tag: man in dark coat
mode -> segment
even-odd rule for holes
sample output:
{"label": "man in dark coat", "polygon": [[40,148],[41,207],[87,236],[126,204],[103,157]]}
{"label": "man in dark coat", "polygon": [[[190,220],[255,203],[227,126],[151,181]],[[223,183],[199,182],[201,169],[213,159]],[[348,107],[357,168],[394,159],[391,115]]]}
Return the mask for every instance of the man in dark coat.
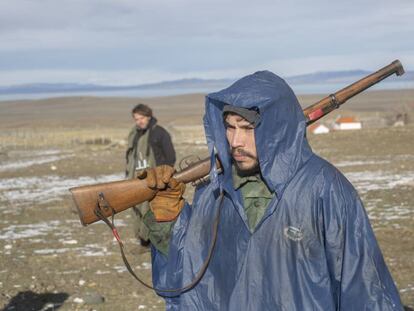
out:
{"label": "man in dark coat", "polygon": [[[162,127],[157,124],[157,119],[153,116],[152,111],[149,107],[143,104],[138,104],[132,109],[132,114],[135,124],[128,136],[128,145],[126,153],[126,178],[130,179],[135,178],[139,171],[149,168],[165,164],[170,166],[174,166],[176,160],[175,151],[169,133]],[[145,202],[133,208],[133,223],[135,235],[143,246],[149,245],[149,233],[148,229],[141,219],[149,209],[148,202]]]}
{"label": "man in dark coat", "polygon": [[[213,164],[210,174],[210,182],[198,187],[191,206],[182,199],[183,185],[171,177],[174,170],[165,165],[147,171],[147,185],[160,190],[150,204],[151,210],[145,218],[154,240],[152,251],[153,275],[154,285],[166,300],[167,310],[227,310],[231,311],[254,310],[298,311],[311,310],[331,311],[336,310],[403,310],[397,289],[387,268],[360,198],[351,184],[336,168],[312,152],[306,138],[306,122],[301,108],[294,94],[285,81],[267,70],[242,78],[227,89],[208,95],[206,99],[205,130],[212,161],[216,152],[224,170],[220,175]],[[213,226],[218,210],[221,211],[213,254],[201,279],[193,286],[185,291],[169,292],[163,290],[182,288],[192,283],[205,263],[213,238]],[[156,237],[159,229],[157,220],[162,220],[164,225],[171,228],[166,244]]]}

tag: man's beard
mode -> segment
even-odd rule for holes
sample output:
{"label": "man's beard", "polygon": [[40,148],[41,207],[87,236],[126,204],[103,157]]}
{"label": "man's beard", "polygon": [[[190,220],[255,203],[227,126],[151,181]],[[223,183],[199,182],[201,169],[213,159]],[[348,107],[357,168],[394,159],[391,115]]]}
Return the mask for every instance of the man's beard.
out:
{"label": "man's beard", "polygon": [[[231,154],[232,154],[233,162],[234,162],[236,166],[237,172],[240,176],[248,176],[253,175],[259,172],[259,166],[257,157],[256,157],[250,153],[244,150],[239,148],[240,149],[235,148],[237,149],[232,149]],[[253,160],[252,165],[246,168],[244,168],[240,167],[238,163],[234,158],[235,154],[247,157]]]}

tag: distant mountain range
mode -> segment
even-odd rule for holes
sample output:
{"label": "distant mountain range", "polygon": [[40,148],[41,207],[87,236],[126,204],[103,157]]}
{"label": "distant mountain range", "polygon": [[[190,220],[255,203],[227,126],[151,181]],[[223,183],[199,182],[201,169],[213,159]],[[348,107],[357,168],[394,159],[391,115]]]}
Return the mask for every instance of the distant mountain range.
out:
{"label": "distant mountain range", "polygon": [[[195,90],[206,90],[219,89],[228,86],[237,79],[202,79],[194,78],[192,79],[184,79],[147,84],[138,85],[120,86],[68,83],[40,83],[26,84],[7,86],[0,86],[0,95],[21,94],[37,94],[60,93],[102,92],[125,91],[142,91],[180,89],[188,91]],[[344,86],[350,83],[354,82],[372,72],[361,70],[353,70],[349,71],[340,71],[318,72],[307,74],[288,77],[284,77],[292,87],[300,85],[307,85],[336,84],[343,83]],[[393,76],[386,79],[383,83],[407,82],[414,83],[414,71],[409,71],[400,77]]]}
{"label": "distant mountain range", "polygon": [[89,84],[67,83],[40,83],[26,84],[7,86],[0,86],[0,94],[15,94],[38,93],[54,93],[71,92],[94,91],[112,91],[135,90],[167,89],[180,88],[200,88],[220,86],[224,84],[232,83],[235,80],[227,79],[199,79],[196,78],[192,79],[184,79],[147,84],[137,85],[117,86]]}

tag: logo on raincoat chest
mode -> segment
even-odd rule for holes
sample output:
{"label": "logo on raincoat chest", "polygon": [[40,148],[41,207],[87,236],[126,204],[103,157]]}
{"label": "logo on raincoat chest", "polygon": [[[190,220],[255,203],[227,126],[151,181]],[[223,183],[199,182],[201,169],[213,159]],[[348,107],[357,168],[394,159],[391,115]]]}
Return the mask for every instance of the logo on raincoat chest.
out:
{"label": "logo on raincoat chest", "polygon": [[302,230],[298,228],[291,226],[289,226],[284,228],[284,233],[285,237],[289,239],[294,241],[298,241],[302,240],[304,235],[303,234]]}

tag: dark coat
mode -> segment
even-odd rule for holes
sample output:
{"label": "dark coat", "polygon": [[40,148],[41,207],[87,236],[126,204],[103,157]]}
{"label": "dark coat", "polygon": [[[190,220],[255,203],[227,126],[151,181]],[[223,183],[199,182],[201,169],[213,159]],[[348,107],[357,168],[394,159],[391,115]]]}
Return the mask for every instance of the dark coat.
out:
{"label": "dark coat", "polygon": [[[214,252],[208,267],[200,282],[193,288],[179,295],[159,292],[166,297],[167,310],[242,311],[246,310],[299,311],[369,310],[374,311],[403,310],[398,292],[385,263],[362,203],[350,182],[333,166],[313,153],[306,139],[306,124],[302,110],[293,92],[283,80],[270,72],[264,71],[245,77],[223,91],[208,95],[206,101],[205,129],[212,160],[216,149],[225,172],[219,176],[214,167],[210,173],[210,183],[197,189],[192,206],[186,205],[174,225],[167,257],[153,247],[153,282],[157,288],[180,288],[190,283],[198,273],[207,255],[212,235],[212,225],[218,206],[218,193],[225,192]],[[240,191],[233,188],[231,168],[231,159],[222,118],[222,109],[225,104],[248,108],[258,107],[261,119],[255,130],[256,145],[261,173],[268,187],[276,193],[253,233],[250,232]]]}

